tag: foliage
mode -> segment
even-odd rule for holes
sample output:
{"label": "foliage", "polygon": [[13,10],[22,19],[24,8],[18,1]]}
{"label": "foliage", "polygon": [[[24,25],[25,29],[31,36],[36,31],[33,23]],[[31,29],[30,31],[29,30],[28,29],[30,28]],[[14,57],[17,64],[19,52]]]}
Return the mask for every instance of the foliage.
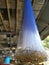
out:
{"label": "foliage", "polygon": [[42,43],[44,47],[49,48],[49,36],[47,36],[43,41],[43,43]]}

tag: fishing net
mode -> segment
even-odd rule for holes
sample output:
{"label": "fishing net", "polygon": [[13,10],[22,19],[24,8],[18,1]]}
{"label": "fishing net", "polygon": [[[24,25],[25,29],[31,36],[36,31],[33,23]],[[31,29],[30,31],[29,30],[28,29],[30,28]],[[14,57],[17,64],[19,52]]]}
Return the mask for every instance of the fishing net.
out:
{"label": "fishing net", "polygon": [[16,56],[16,58],[23,62],[36,62],[34,61],[39,62],[40,62],[44,61],[47,57],[45,50],[42,45],[42,44],[39,34],[36,24],[34,16],[34,13],[31,6],[30,0],[24,0],[24,15],[23,22],[22,29],[19,36],[18,45]]}

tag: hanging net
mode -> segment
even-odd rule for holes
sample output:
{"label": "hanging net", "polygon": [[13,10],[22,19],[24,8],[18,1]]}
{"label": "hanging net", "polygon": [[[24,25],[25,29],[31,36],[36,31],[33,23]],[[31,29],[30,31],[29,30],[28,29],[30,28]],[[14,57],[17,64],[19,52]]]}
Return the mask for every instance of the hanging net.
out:
{"label": "hanging net", "polygon": [[16,53],[16,58],[22,61],[23,62],[36,62],[34,61],[38,62],[41,62],[45,60],[47,56],[46,55],[45,49],[43,48],[41,40],[39,34],[36,24],[34,16],[34,13],[31,6],[30,0],[24,0],[24,15],[23,22],[22,29],[19,35],[18,46],[17,55]]}

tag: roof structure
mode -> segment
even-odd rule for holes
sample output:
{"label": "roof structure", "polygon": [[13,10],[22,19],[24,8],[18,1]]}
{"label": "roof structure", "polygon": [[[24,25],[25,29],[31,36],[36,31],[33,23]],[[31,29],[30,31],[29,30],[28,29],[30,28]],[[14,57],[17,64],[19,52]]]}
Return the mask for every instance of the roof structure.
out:
{"label": "roof structure", "polygon": [[[21,29],[22,24],[23,20],[23,12],[24,0],[0,0],[0,43],[9,43],[7,44],[11,43],[15,43],[16,41],[16,44],[18,39],[19,33],[19,32]],[[41,38],[42,39],[44,39],[49,33],[49,21],[48,23],[49,19],[49,12],[48,14],[49,8],[49,1],[47,0],[31,0],[31,2],[34,12],[36,21],[38,28]]]}

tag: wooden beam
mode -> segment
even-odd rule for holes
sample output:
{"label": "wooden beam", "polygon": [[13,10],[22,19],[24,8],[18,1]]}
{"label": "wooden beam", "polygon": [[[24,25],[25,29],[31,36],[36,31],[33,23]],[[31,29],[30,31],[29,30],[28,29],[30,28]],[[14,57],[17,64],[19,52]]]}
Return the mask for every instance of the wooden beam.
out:
{"label": "wooden beam", "polygon": [[0,16],[4,29],[7,30],[6,25],[4,23],[3,18],[1,13],[0,11]]}
{"label": "wooden beam", "polygon": [[[18,30],[17,29],[17,27],[16,27],[18,23],[17,20],[18,16],[17,18],[18,15],[17,10],[17,5],[15,5],[16,9],[16,14],[15,25],[15,30]],[[15,4],[16,4],[16,3],[15,2]],[[16,32],[17,32],[17,31],[16,31]]]}
{"label": "wooden beam", "polygon": [[48,0],[45,0],[45,1],[43,5],[37,18],[36,17],[37,22],[40,18],[48,2]]}
{"label": "wooden beam", "polygon": [[45,26],[49,26],[49,25],[48,21],[46,21],[41,19],[40,18],[38,22],[37,20],[37,24],[44,27]]}
{"label": "wooden beam", "polygon": [[8,0],[6,0],[6,5],[8,14],[8,18],[9,26],[10,32],[11,30],[11,23],[10,14],[9,7]]}
{"label": "wooden beam", "polygon": [[41,18],[36,22],[40,22],[47,26],[49,26],[49,22],[48,24],[49,21],[45,21],[45,20]]}
{"label": "wooden beam", "polygon": [[15,17],[15,27],[16,39],[15,43],[18,43],[18,38],[17,34],[18,30],[18,10],[19,0],[15,0],[15,7],[16,11],[14,12],[16,12]]}
{"label": "wooden beam", "polygon": [[15,35],[15,32],[7,32],[9,31],[5,32],[1,31],[3,32],[0,32],[1,35],[5,34],[14,35]]}
{"label": "wooden beam", "polygon": [[32,0],[32,6],[34,1],[35,0]]}
{"label": "wooden beam", "polygon": [[40,37],[41,35],[41,39],[43,39],[44,36],[45,38],[48,33],[49,35],[49,25],[45,30],[41,32]]}
{"label": "wooden beam", "polygon": [[16,32],[17,34],[18,26],[18,8],[19,0],[14,0],[16,1],[15,5],[16,3],[16,22],[15,20],[16,24]]}

